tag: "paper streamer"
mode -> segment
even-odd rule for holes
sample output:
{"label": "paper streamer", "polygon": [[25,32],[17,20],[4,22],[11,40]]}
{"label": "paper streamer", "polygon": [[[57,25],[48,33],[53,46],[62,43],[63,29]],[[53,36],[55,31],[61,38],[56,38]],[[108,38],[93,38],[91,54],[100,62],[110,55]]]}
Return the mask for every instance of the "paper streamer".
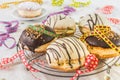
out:
{"label": "paper streamer", "polygon": [[63,4],[64,0],[52,0],[52,5],[55,6],[61,6]]}
{"label": "paper streamer", "polygon": [[[31,29],[32,29],[41,33],[43,33],[50,36],[54,37],[58,37],[61,36],[52,32],[48,31],[41,27],[39,27],[39,30],[36,26],[32,25],[29,25]],[[42,25],[41,24],[41,26],[42,26]]]}
{"label": "paper streamer", "polygon": [[114,10],[114,6],[110,5],[107,5],[102,8],[95,10],[98,12],[102,12],[104,14],[112,14],[113,10]]}
{"label": "paper streamer", "polygon": [[21,58],[22,61],[26,68],[30,71],[32,75],[35,79],[36,80],[41,80],[39,78],[35,76],[32,72],[40,72],[40,71],[34,68],[33,68],[31,64],[34,63],[38,62],[39,63],[43,66],[44,66],[44,61],[40,60],[32,60],[32,62],[28,63],[26,58],[25,57],[24,51],[22,50],[20,51],[12,56],[13,57],[7,58],[2,58],[0,62],[0,70],[5,70],[10,68],[10,66],[6,66],[6,65],[11,63],[12,65],[17,58]]}
{"label": "paper streamer", "polygon": [[64,10],[52,13],[49,14],[46,19],[41,22],[45,25],[45,23],[49,17],[60,14],[69,15],[71,13],[76,11],[74,8],[67,6],[63,8],[65,9]]}
{"label": "paper streamer", "polygon": [[[29,71],[34,72],[40,72],[40,71],[32,67],[31,64],[28,63],[25,57],[24,52],[22,49],[21,51],[20,51],[12,56],[13,57],[7,58],[2,58],[0,64],[0,69],[8,69],[8,67],[6,67],[6,65],[12,63],[13,65],[13,63],[16,59],[20,57],[23,63]],[[40,60],[39,60],[41,64],[44,66],[44,61]],[[35,60],[34,62],[36,62]],[[31,63],[33,63],[32,61]],[[42,62],[43,63],[41,63],[41,62]]]}
{"label": "paper streamer", "polygon": [[85,65],[84,65],[86,69],[84,70],[77,70],[75,76],[74,74],[74,78],[73,76],[70,80],[75,80],[75,78],[76,78],[80,75],[85,73],[93,71],[97,66],[98,64],[98,60],[95,55],[91,54],[90,54],[86,57],[85,61]]}
{"label": "paper streamer", "polygon": [[18,1],[10,2],[6,2],[0,5],[0,9],[3,9],[11,7],[8,5],[12,5],[10,4],[16,5],[22,2],[26,2],[30,1],[40,3],[38,4],[42,4],[44,2],[41,0],[16,0]]}
{"label": "paper streamer", "polygon": [[120,24],[120,19],[116,18],[108,18],[108,20],[114,24]]}
{"label": "paper streamer", "polygon": [[75,0],[72,0],[72,4],[69,5],[77,8],[81,7],[85,7],[91,4],[91,0],[89,0],[85,2],[79,2]]}

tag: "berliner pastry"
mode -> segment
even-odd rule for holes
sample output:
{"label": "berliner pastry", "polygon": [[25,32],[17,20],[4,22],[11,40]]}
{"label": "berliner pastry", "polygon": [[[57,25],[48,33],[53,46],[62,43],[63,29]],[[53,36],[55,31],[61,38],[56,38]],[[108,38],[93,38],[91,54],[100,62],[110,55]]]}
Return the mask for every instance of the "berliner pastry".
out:
{"label": "berliner pastry", "polygon": [[65,34],[66,36],[71,35],[73,35],[76,30],[76,26],[75,22],[72,18],[67,15],[61,14],[55,14],[57,15],[50,16],[45,23],[45,25],[49,26],[49,27],[53,28],[57,35],[58,34]]}
{"label": "berliner pastry", "polygon": [[41,15],[41,9],[42,11],[40,4],[36,2],[23,2],[19,4],[18,7],[17,11],[18,13],[21,17],[30,18],[36,17]]}
{"label": "berliner pastry", "polygon": [[63,71],[67,72],[76,70],[77,69],[83,66],[85,62],[85,58],[89,53],[84,43],[83,43],[78,39],[74,37],[63,37],[65,38],[60,38],[55,41],[48,46],[47,48],[46,59],[48,63],[50,66],[50,67]]}
{"label": "berliner pastry", "polygon": [[[119,55],[119,53],[111,48],[110,47],[104,40],[98,37],[94,36],[88,36],[85,40],[87,44],[88,49],[91,54],[95,54],[98,58],[103,59],[115,57]],[[119,50],[120,48],[120,37],[117,33],[113,32],[108,32],[110,33],[106,34],[107,38],[114,44],[116,45]]]}
{"label": "berliner pastry", "polygon": [[[37,31],[30,27],[29,27],[25,29],[22,33],[20,37],[19,42],[23,49],[27,49],[33,52],[39,53],[44,52],[46,52],[46,49],[49,44],[53,41],[54,41],[55,37],[53,36],[51,36],[42,32]],[[51,32],[55,34],[55,32],[50,28],[46,26],[40,25],[35,25],[34,27],[36,30],[36,27],[38,31],[40,28],[41,28],[47,31]]]}
{"label": "berliner pastry", "polygon": [[95,13],[93,14],[89,14],[85,16],[80,17],[79,23],[78,23],[80,31],[84,34],[85,33],[90,33],[88,32],[93,31],[94,27],[94,26],[99,25],[110,26],[110,24],[106,17],[103,16]]}

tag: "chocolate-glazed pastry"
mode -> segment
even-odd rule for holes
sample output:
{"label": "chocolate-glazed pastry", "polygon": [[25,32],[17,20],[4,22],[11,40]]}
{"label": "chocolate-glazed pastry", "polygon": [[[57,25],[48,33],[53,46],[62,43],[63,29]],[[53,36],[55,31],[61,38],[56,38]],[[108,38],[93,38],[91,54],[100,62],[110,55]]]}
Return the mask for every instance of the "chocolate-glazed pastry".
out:
{"label": "chocolate-glazed pastry", "polygon": [[85,16],[80,17],[79,23],[78,23],[80,31],[83,33],[90,33],[88,32],[93,31],[94,27],[94,26],[99,25],[110,26],[110,24],[106,17],[103,16],[95,13],[93,14],[89,14]]}
{"label": "chocolate-glazed pastry", "polygon": [[48,46],[47,51],[46,58],[49,65],[53,68],[63,71],[67,72],[69,71],[73,71],[79,68],[84,65],[85,61],[85,58],[89,53],[84,43],[78,39],[74,37],[63,37],[65,38],[61,38],[57,40],[56,40]]}
{"label": "chocolate-glazed pastry", "polygon": [[50,16],[45,23],[45,25],[46,25],[53,29],[56,33],[57,34],[64,34],[66,36],[73,35],[76,30],[76,26],[75,22],[70,16],[62,14],[55,14],[57,15]]}
{"label": "chocolate-glazed pastry", "polygon": [[43,28],[41,29],[51,32],[55,34],[55,32],[50,28],[46,26],[36,25],[33,27],[37,29],[37,30],[32,29],[34,28],[29,27],[23,31],[20,37],[19,41],[23,48],[26,48],[30,50],[31,51],[36,52],[40,52],[38,53],[43,52],[47,51],[46,50],[47,45],[48,46],[50,42],[54,40],[55,37],[48,35],[42,32],[36,31],[40,29],[38,28]]}
{"label": "chocolate-glazed pastry", "polygon": [[[112,49],[110,47],[103,39],[93,36],[88,36],[85,40],[87,44],[88,50],[89,50],[91,54],[95,54],[97,57],[102,59],[107,58],[111,58],[119,55],[119,53]],[[120,49],[120,37],[117,33],[111,32],[110,33],[106,35],[110,41],[114,44]]]}

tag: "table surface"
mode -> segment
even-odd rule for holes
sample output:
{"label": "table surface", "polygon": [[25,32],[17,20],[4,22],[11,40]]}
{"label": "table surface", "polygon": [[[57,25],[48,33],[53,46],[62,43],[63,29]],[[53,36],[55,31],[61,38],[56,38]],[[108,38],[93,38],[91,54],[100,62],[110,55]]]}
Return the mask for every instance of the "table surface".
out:
{"label": "table surface", "polygon": [[[87,7],[82,7],[75,9],[78,10],[70,15],[70,16],[75,19],[76,23],[77,22],[79,21],[79,17],[90,13],[94,13],[97,8],[100,8],[106,5],[113,5],[115,7],[112,14],[106,15],[104,16],[108,17],[112,17],[119,18],[120,20],[120,14],[119,16],[120,11],[119,7],[120,3],[120,0],[91,0],[92,3]],[[17,63],[13,65],[12,65],[10,69],[6,70],[0,70],[0,80],[2,79],[9,80],[34,80],[34,78],[30,72],[26,70],[26,69],[22,63]],[[13,14],[13,12],[16,8],[16,6],[11,6],[10,8],[6,9],[0,9],[0,21],[7,21],[16,20],[16,19]],[[20,24],[17,32],[11,34],[11,36],[13,36],[16,40],[17,42],[21,33],[26,27],[26,26],[30,24],[34,24],[41,23],[41,21],[45,18],[41,18],[41,19],[29,21],[25,21],[19,20]],[[72,0],[63,0],[65,1],[63,5],[59,7],[53,7],[51,4],[51,0],[44,0],[44,4],[40,5],[47,10],[47,13],[49,13],[60,10],[61,9],[65,6],[71,3]],[[3,46],[1,47],[0,48],[0,59],[2,58],[9,57],[16,53],[16,48],[11,49],[7,49],[7,48]],[[94,75],[89,76],[80,78],[80,80],[104,80],[104,76],[106,72],[104,72]],[[119,80],[120,72],[120,67],[113,66],[111,70],[110,76],[111,74],[111,80]],[[41,79],[39,80],[61,80],[61,78],[53,77],[46,75],[45,75],[41,73],[35,73],[35,75]],[[13,0],[0,0],[0,4],[4,2],[11,1],[15,1]],[[64,79],[62,80],[70,80],[68,79],[62,78]],[[118,27],[120,26],[118,25],[114,25]],[[120,30],[116,30],[119,32],[120,32]],[[81,0],[76,0],[79,1]]]}

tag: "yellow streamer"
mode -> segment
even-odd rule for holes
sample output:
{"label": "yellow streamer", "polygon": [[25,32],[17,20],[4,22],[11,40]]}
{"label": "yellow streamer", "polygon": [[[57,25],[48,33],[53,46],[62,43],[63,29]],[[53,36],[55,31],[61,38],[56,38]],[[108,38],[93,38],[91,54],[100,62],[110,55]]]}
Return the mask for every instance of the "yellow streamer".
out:
{"label": "yellow streamer", "polygon": [[55,6],[61,6],[63,4],[64,0],[52,0],[52,5]]}
{"label": "yellow streamer", "polygon": [[44,3],[43,2],[42,0],[21,0],[19,1],[11,2],[7,2],[0,5],[0,9],[9,8],[9,5],[12,4],[16,5],[22,2],[33,1],[31,2],[36,2],[40,4]]}
{"label": "yellow streamer", "polygon": [[69,5],[77,8],[79,8],[81,6],[85,7],[91,4],[91,1],[89,0],[86,2],[80,2],[73,0],[72,1],[73,3]]}
{"label": "yellow streamer", "polygon": [[111,31],[110,27],[104,26],[95,26],[94,31],[90,33],[83,34],[80,38],[82,41],[85,41],[85,38],[89,36],[93,36],[91,35],[96,36],[97,36],[103,39],[111,48],[112,49],[116,51],[120,54],[120,50],[116,47],[116,45],[111,42],[106,36],[106,34],[110,32]]}

